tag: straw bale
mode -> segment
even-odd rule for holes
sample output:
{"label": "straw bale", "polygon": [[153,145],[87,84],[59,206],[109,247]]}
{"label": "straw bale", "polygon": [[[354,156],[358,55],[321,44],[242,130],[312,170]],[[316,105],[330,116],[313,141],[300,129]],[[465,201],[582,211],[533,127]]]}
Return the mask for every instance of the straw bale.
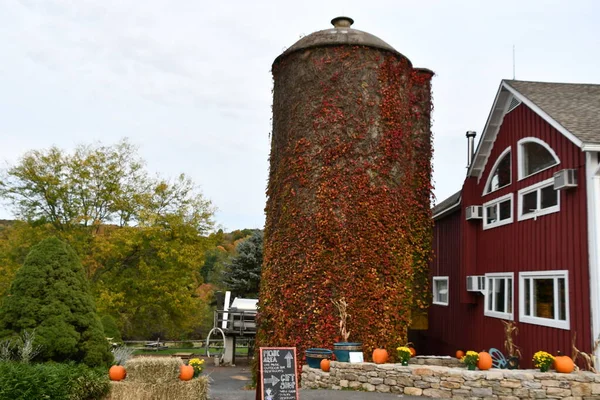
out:
{"label": "straw bale", "polygon": [[166,357],[137,357],[127,361],[125,366],[127,373],[127,381],[157,384],[167,383],[178,380],[180,371],[180,366],[184,364],[180,358]]}
{"label": "straw bale", "polygon": [[190,381],[183,381],[177,380],[160,384],[129,381],[129,375],[126,380],[119,382],[111,382],[111,391],[107,400],[171,400],[175,399],[180,400],[207,400],[209,389],[209,378],[206,376],[201,376]]}

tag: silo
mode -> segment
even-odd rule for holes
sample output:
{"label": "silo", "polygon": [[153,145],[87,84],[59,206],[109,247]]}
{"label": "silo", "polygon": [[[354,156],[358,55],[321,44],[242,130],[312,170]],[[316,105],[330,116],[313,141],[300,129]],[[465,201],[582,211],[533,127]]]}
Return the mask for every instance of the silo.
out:
{"label": "silo", "polygon": [[332,343],[342,340],[338,331],[339,317],[332,301],[344,298],[348,304],[350,341],[361,342],[368,359],[374,347],[383,346],[394,356],[396,346],[405,343],[412,315],[427,308],[430,296],[427,281],[431,234],[430,198],[431,194],[431,70],[414,68],[408,59],[376,36],[352,28],[352,18],[339,17],[332,20],[333,28],[316,32],[301,39],[275,59],[272,69],[274,81],[273,102],[273,125],[267,194],[264,259],[259,300],[259,345],[296,346],[302,356],[305,349],[312,347],[332,348]]}

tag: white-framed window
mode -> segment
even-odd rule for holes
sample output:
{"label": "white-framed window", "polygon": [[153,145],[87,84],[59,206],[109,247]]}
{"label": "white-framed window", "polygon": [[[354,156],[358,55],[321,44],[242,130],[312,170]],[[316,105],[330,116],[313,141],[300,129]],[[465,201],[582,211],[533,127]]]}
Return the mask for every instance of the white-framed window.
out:
{"label": "white-framed window", "polygon": [[524,220],[560,211],[560,191],[553,189],[554,179],[550,177],[550,179],[543,181],[518,191],[518,220]]}
{"label": "white-framed window", "polygon": [[449,278],[446,276],[437,276],[433,278],[433,304],[448,306],[449,302],[449,298],[448,294],[449,288]]}
{"label": "white-framed window", "polygon": [[512,174],[511,148],[510,146],[501,153],[492,167],[485,186],[484,189],[483,195],[493,192],[511,184]]}
{"label": "white-framed window", "polygon": [[483,204],[483,229],[488,229],[508,224],[513,222],[513,194],[509,192],[509,194],[499,197]]}
{"label": "white-framed window", "polygon": [[541,271],[523,272],[519,273],[519,316],[521,322],[563,329],[570,329],[569,315],[569,304],[568,271],[564,270],[558,270],[554,271]]}
{"label": "white-framed window", "polygon": [[514,298],[513,294],[514,290],[513,281],[514,283],[514,273],[510,272],[511,273],[489,273],[485,274],[486,283],[485,284],[485,302],[484,315],[504,319],[513,320]]}
{"label": "white-framed window", "polygon": [[542,140],[534,137],[527,137],[518,141],[518,179],[520,180],[552,167],[559,164],[560,160],[552,148]]}

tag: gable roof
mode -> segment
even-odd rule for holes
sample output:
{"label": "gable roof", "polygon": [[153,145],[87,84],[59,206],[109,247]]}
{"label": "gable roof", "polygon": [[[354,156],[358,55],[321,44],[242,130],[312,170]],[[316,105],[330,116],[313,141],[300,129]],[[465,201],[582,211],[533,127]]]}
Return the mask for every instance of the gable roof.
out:
{"label": "gable roof", "polygon": [[470,168],[468,172],[468,176],[480,178],[486,166],[490,152],[505,115],[509,112],[516,103],[524,103],[551,125],[584,151],[600,151],[600,84],[580,84],[537,82],[510,80],[502,80],[491,111],[485,126]]}
{"label": "gable roof", "polygon": [[442,217],[448,214],[452,211],[456,209],[460,204],[461,198],[461,190],[455,193],[438,204],[432,208],[432,217],[434,220]]}

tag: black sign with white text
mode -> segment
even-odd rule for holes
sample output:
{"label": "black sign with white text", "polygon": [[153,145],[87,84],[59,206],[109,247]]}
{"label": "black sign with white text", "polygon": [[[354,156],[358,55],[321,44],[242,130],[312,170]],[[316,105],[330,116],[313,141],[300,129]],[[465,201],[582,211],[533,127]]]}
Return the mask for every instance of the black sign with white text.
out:
{"label": "black sign with white text", "polygon": [[260,383],[262,400],[298,400],[296,357],[296,347],[260,347]]}

